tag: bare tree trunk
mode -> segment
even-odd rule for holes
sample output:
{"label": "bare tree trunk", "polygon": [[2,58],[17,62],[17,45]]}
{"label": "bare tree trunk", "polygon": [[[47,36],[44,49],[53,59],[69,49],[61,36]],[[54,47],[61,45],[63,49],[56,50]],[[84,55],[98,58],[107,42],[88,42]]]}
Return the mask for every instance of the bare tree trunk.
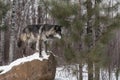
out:
{"label": "bare tree trunk", "polygon": [[3,58],[4,56],[3,60],[4,58],[4,64],[8,64],[9,60],[9,51],[10,39],[10,34],[9,36],[10,32],[8,29],[5,31],[5,38],[4,51]]}
{"label": "bare tree trunk", "polygon": [[118,80],[119,76],[119,70],[120,72],[119,67],[117,70],[116,68],[115,77],[116,75],[116,80]]}
{"label": "bare tree trunk", "polygon": [[2,29],[1,31],[0,35],[1,34],[0,47],[1,48],[0,51],[0,65],[4,64],[4,58],[3,60],[4,56],[3,53],[4,55],[4,31]]}
{"label": "bare tree trunk", "polygon": [[88,61],[87,59],[88,67],[88,80],[93,80],[93,61],[91,59],[89,51],[90,53],[90,51],[93,47],[93,32],[92,19],[92,1],[91,0],[87,0],[86,2],[87,14],[87,36],[85,37],[89,37],[89,40],[87,45],[88,49],[87,48],[88,54]]}
{"label": "bare tree trunk", "polygon": [[15,38],[14,33],[15,35],[14,30],[11,30],[10,40],[10,44],[9,57],[9,62],[12,62],[13,60],[14,54],[15,50],[14,52],[15,48]]}
{"label": "bare tree trunk", "polygon": [[12,9],[12,25],[10,29],[11,34],[10,35],[10,43],[9,56],[9,62],[12,62],[14,57],[15,47],[15,0],[13,0]]}
{"label": "bare tree trunk", "polygon": [[109,76],[109,80],[111,80],[111,69],[109,64],[108,72]]}
{"label": "bare tree trunk", "polygon": [[95,80],[100,80],[100,68],[98,64],[96,62],[95,64]]}
{"label": "bare tree trunk", "polygon": [[41,19],[42,15],[42,9],[39,5],[38,7],[38,18],[37,22],[39,25],[42,21],[42,17]]}
{"label": "bare tree trunk", "polygon": [[[5,48],[6,48],[5,45],[6,41],[5,43],[6,38],[5,40],[6,36],[5,38],[6,30],[6,22],[8,23],[10,23],[6,21],[6,16],[7,16],[8,13],[7,10],[5,14],[2,10],[2,16],[1,14],[2,18],[1,16],[2,19],[0,21],[0,28],[1,26],[0,31],[0,65],[4,65],[5,63],[5,51],[6,53]],[[3,5],[8,5],[10,1],[11,0],[1,0],[0,2],[3,1],[1,2],[5,4]],[[1,9],[0,11],[1,13]],[[3,13],[4,13],[4,14],[3,15]]]}
{"label": "bare tree trunk", "polygon": [[93,62],[89,60],[88,61],[88,80],[93,80]]}
{"label": "bare tree trunk", "polygon": [[[1,37],[0,40],[1,38],[0,42],[1,40],[0,47],[0,65],[4,64],[4,51],[5,45],[4,47],[5,43],[5,31],[3,30],[0,31],[1,36],[0,37]],[[1,22],[1,26],[0,27],[3,27],[4,23],[4,17],[3,17]]]}
{"label": "bare tree trunk", "polygon": [[[83,80],[83,79],[82,72],[83,74],[82,67],[82,60],[80,60],[79,63],[79,80]],[[81,7],[81,0],[79,0],[79,5],[78,3],[79,8],[78,15],[78,19],[81,23],[82,22],[81,17],[82,19],[81,15],[82,17],[81,12],[82,12]],[[84,42],[84,40],[85,34],[84,36],[85,32],[83,31],[82,35],[81,36],[81,42],[80,40],[82,47],[81,45],[82,48],[83,53],[85,48]],[[86,29],[82,29],[84,30]],[[79,50],[80,50],[80,49],[79,48]]]}
{"label": "bare tree trunk", "polygon": [[83,74],[82,67],[82,63],[80,63],[79,66],[79,80],[83,80],[83,79],[82,72]]}

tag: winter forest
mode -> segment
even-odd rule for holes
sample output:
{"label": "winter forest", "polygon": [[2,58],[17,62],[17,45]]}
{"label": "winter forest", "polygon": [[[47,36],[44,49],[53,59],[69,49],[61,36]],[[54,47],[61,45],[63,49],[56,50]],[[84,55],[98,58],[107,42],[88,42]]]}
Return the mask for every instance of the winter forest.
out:
{"label": "winter forest", "polygon": [[[120,25],[120,0],[0,0],[0,66],[7,65],[11,63],[11,62],[15,60],[23,57],[23,52],[25,52],[28,56],[33,54],[35,52],[28,46],[23,46],[19,49],[17,45],[18,39],[23,29],[28,25],[42,24],[61,25],[62,27],[62,37],[60,40],[56,40],[51,42],[47,45],[49,50],[51,50],[54,54],[57,61],[57,65],[56,78],[55,80],[120,80]],[[61,69],[60,71],[59,73],[59,69]],[[67,74],[66,76],[64,75]]]}

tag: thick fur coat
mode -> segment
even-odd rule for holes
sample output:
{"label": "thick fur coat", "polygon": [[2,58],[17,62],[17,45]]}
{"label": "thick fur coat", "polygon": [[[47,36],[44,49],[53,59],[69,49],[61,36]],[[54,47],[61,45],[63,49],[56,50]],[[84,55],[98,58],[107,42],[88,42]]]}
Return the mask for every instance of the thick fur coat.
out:
{"label": "thick fur coat", "polygon": [[52,40],[56,38],[60,39],[61,37],[61,26],[59,25],[53,25],[45,24],[41,24],[39,25],[29,25],[23,29],[22,33],[20,34],[18,43],[18,47],[20,47],[24,44],[26,44],[26,46],[30,46],[31,48],[37,50],[35,51],[40,51],[41,54],[42,43],[44,43],[45,49],[47,53],[47,44],[46,46],[47,41],[48,41]]}

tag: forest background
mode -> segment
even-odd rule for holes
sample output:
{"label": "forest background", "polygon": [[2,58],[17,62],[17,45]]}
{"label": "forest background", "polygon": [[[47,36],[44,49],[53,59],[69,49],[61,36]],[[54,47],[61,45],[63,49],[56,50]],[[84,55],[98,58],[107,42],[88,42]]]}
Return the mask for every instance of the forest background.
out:
{"label": "forest background", "polygon": [[88,74],[88,80],[99,80],[100,74],[100,70],[102,69],[106,70],[109,74],[109,80],[111,80],[111,73],[114,71],[116,74],[116,80],[118,80],[118,78],[120,71],[120,33],[119,29],[120,25],[120,1],[118,0],[0,0],[0,65],[3,65],[8,64],[14,60],[18,58],[23,57],[23,49],[27,49],[26,50],[27,55],[33,54],[34,52],[31,48],[24,46],[22,48],[18,48],[17,45],[18,38],[21,32],[27,25],[32,24],[30,25],[37,24],[45,23],[50,24],[55,24],[62,25],[63,27],[63,32],[62,30],[63,37],[61,40],[55,41],[51,43],[48,45],[50,50],[51,50],[58,56],[57,60],[58,62],[58,66],[74,64],[79,64],[79,70],[74,72],[79,72],[79,80],[83,80],[82,73],[82,69],[83,65],[87,64]]}

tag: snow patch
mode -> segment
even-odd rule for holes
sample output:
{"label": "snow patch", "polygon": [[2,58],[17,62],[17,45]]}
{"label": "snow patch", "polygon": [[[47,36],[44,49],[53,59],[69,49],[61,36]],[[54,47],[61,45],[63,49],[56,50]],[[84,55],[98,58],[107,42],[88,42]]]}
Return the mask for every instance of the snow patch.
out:
{"label": "snow patch", "polygon": [[24,64],[22,63],[29,62],[34,60],[38,60],[43,61],[44,59],[48,59],[50,55],[46,55],[48,54],[44,51],[42,51],[42,57],[39,57],[39,52],[37,52],[32,55],[26,57],[20,58],[14,61],[8,65],[4,66],[0,66],[0,73],[1,71],[0,75],[5,73],[9,71],[15,66],[19,65],[20,64]]}
{"label": "snow patch", "polygon": [[[75,64],[73,65],[69,65],[58,67],[57,66],[56,73],[55,80],[79,80],[79,71],[78,73],[79,69],[79,64]],[[109,74],[108,70],[102,69],[100,69],[100,80],[105,80],[103,79],[108,80],[109,80]],[[83,80],[88,80],[88,70],[87,66],[88,68],[87,64],[84,64],[82,68],[82,74]],[[110,76],[111,80],[116,80],[115,72],[113,71],[112,70],[111,77]],[[120,76],[119,75],[118,80],[120,80]]]}

